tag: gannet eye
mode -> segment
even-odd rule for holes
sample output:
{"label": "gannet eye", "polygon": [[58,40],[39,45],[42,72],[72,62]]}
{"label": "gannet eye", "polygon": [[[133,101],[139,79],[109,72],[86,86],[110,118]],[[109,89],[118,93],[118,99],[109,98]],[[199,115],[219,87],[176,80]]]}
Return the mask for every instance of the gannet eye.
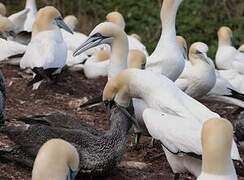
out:
{"label": "gannet eye", "polygon": [[196,54],[201,54],[203,53],[198,50],[196,50]]}

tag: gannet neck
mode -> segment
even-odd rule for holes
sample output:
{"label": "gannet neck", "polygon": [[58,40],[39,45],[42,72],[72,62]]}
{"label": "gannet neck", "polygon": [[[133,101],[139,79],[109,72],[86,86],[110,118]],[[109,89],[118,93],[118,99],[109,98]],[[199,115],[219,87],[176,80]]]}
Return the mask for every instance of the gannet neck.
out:
{"label": "gannet neck", "polygon": [[25,7],[26,9],[29,8],[31,12],[36,12],[37,7],[36,6],[36,0],[26,0],[26,4]]}
{"label": "gannet neck", "polygon": [[166,38],[170,38],[170,37],[175,39],[176,37],[176,30],[175,26],[177,11],[179,7],[180,3],[181,5],[182,0],[164,0],[163,3],[161,10],[161,16],[160,14],[162,26],[162,31],[161,36],[165,37]]}
{"label": "gannet neck", "polygon": [[108,79],[112,78],[122,71],[123,70],[127,68],[127,59],[129,50],[128,46],[128,39],[126,34],[124,31],[120,31],[122,32],[117,33],[117,36],[115,36],[111,46],[111,57],[109,67],[108,75]]}
{"label": "gannet neck", "polygon": [[228,120],[222,119],[213,119],[206,121],[203,126],[202,133],[202,149],[203,153],[202,164],[202,171],[205,173],[217,175],[223,175],[236,173],[235,172],[233,164],[231,157],[231,152],[233,137],[233,129],[232,125]]}
{"label": "gannet neck", "polygon": [[228,46],[232,46],[232,36],[233,38],[232,30],[228,27],[224,26],[220,28],[217,34],[218,36],[218,45],[219,47]]}
{"label": "gannet neck", "polygon": [[[163,49],[168,46],[174,48],[179,48],[179,45],[177,44],[176,35],[176,26],[175,28],[176,17],[177,11],[179,6],[182,1],[183,0],[164,0],[163,3],[161,10],[161,14],[160,14],[162,29],[160,38],[156,47],[154,51],[150,56],[150,61],[148,61],[149,64],[153,62],[153,61],[158,61],[158,59],[161,59],[158,56],[161,54],[162,50]],[[155,56],[157,56],[157,57],[156,60],[155,60]]]}

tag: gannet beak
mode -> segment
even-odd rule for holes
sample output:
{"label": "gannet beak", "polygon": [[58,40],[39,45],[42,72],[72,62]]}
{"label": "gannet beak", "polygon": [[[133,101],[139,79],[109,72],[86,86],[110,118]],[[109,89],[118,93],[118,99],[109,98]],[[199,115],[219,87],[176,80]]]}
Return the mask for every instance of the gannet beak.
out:
{"label": "gannet beak", "polygon": [[73,31],[67,26],[63,20],[63,18],[61,17],[57,17],[59,18],[55,18],[56,23],[59,28],[61,28],[70,33],[73,34]]}
{"label": "gannet beak", "polygon": [[104,102],[104,103],[106,107],[107,110],[111,110],[114,105],[116,104],[114,100],[107,100],[105,101]]}
{"label": "gannet beak", "polygon": [[183,55],[184,59],[188,59],[187,53],[187,49],[185,48],[184,47]]}
{"label": "gannet beak", "polygon": [[13,31],[9,31],[8,34],[8,36],[10,36],[14,38],[18,35]]}
{"label": "gannet beak", "polygon": [[87,50],[88,50],[101,44],[105,44],[108,43],[111,38],[109,37],[104,36],[99,33],[97,33],[91,36],[79,47],[74,51],[73,56],[77,56],[81,54]]}
{"label": "gannet beak", "polygon": [[10,31],[8,32],[4,32],[0,33],[0,34],[3,39],[8,39],[6,38],[11,37],[15,38],[17,36],[15,32],[14,31]]}
{"label": "gannet beak", "polygon": [[78,172],[77,171],[73,171],[70,167],[69,169],[69,173],[67,179],[70,180],[75,180],[75,178]]}
{"label": "gannet beak", "polygon": [[204,61],[210,65],[211,65],[211,62],[210,64],[209,59],[206,53],[202,53],[203,59]]}

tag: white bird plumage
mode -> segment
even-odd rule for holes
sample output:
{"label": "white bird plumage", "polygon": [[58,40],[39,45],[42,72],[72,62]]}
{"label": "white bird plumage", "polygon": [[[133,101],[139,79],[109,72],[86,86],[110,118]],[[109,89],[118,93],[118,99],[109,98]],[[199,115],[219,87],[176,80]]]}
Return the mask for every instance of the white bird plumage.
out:
{"label": "white bird plumage", "polygon": [[189,62],[187,66],[185,66],[185,69],[181,75],[175,82],[178,87],[186,93],[192,97],[196,98],[200,98],[208,93],[214,86],[216,82],[216,78],[214,65],[212,61],[208,56],[207,58],[208,47],[206,44],[199,42],[195,42],[197,43],[192,44],[189,51]]}
{"label": "white bird plumage", "polygon": [[[179,89],[177,87],[174,83],[165,77],[156,75],[150,71],[131,69],[129,70],[125,70],[112,80],[108,82],[104,90],[103,97],[104,100],[115,100],[120,106],[127,107],[129,104],[131,98],[141,98],[149,106],[147,107],[154,109],[152,114],[152,110],[144,111],[143,116],[145,122],[148,130],[153,138],[159,139],[171,152],[169,152],[170,155],[169,162],[175,173],[180,172],[186,169],[191,170],[187,165],[182,163],[182,161],[178,159],[178,156],[173,154],[179,152],[192,152],[199,155],[202,155],[200,133],[202,125],[206,120],[213,118],[220,118],[220,116],[213,112],[197,101],[187,95]],[[235,143],[233,141],[232,158],[240,161],[240,156]],[[197,172],[191,172],[196,175],[197,175],[202,166],[200,165]],[[179,164],[184,166],[179,169]],[[184,141],[180,138],[184,137]]]}
{"label": "white bird plumage", "polygon": [[61,32],[59,28],[63,28],[68,31],[72,32],[63,21],[60,12],[55,8],[51,6],[46,6],[38,11],[37,17],[35,22],[33,26],[32,37],[31,41],[27,47],[26,53],[21,60],[20,65],[21,68],[31,68],[32,70],[36,68],[41,68],[43,72],[35,72],[35,76],[33,80],[34,85],[35,84],[34,79],[43,79],[48,78],[43,71],[50,69],[57,70],[61,70],[64,66],[66,62],[67,54],[67,47],[63,39]]}
{"label": "white bird plumage", "polygon": [[161,17],[162,29],[161,36],[156,48],[152,54],[148,57],[146,68],[156,73],[162,74],[164,75],[173,81],[175,81],[180,75],[184,69],[185,63],[185,61],[176,39],[176,31],[175,24],[177,11],[182,1],[183,0],[164,0],[163,3],[161,10]]}

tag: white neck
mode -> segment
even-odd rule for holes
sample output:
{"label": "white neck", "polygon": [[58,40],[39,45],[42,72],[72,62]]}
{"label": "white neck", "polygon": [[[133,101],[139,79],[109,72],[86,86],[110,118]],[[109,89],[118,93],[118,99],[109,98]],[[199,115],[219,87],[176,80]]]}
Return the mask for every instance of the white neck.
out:
{"label": "white neck", "polygon": [[127,59],[129,50],[128,47],[128,40],[127,36],[124,32],[122,33],[116,37],[114,39],[112,43],[111,48],[112,49],[110,62],[109,67],[108,75],[108,79],[110,79],[112,78],[122,71],[127,68]]}
{"label": "white neck", "polygon": [[162,47],[165,41],[177,44],[176,37],[176,30],[175,26],[177,11],[181,1],[177,0],[164,0],[161,10],[161,18],[162,30],[160,39],[155,50],[155,52],[160,52],[162,51]]}
{"label": "white neck", "polygon": [[[202,164],[203,164],[202,166],[203,170],[202,171],[207,174],[210,174],[220,176],[225,176],[232,175],[236,174],[236,173],[231,156],[230,157],[223,159],[222,158],[222,162],[216,162],[205,160],[205,157],[203,157]],[[213,167],[216,166],[216,168]]]}
{"label": "white neck", "polygon": [[32,11],[36,11],[36,0],[26,0],[26,3],[25,8],[29,8],[31,12]]}

